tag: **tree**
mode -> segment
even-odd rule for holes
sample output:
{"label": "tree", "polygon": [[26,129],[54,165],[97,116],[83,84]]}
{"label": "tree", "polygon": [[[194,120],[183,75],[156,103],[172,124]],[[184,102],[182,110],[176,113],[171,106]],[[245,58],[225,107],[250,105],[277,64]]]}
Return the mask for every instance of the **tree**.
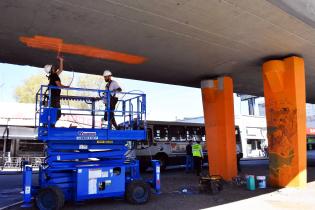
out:
{"label": "tree", "polygon": [[[47,77],[43,74],[37,74],[39,75],[34,75],[25,80],[23,84],[16,88],[15,93],[15,97],[18,103],[35,103],[36,98],[36,94],[40,87],[40,85],[47,85],[48,81]],[[74,87],[93,89],[103,89],[105,84],[103,78],[97,75],[80,74],[80,76],[72,82],[71,86]],[[61,103],[68,106],[85,109],[90,107],[85,102],[71,101],[62,101]],[[74,95],[89,96],[93,96],[97,97],[97,93],[92,94],[92,92],[86,93],[80,91],[76,91],[70,90],[71,91],[62,90],[61,95]],[[74,79],[72,73],[67,72],[63,72],[60,76],[61,78],[62,84],[67,85]]]}
{"label": "tree", "polygon": [[[36,74],[38,75],[34,75],[25,80],[25,82],[21,85],[16,88],[15,93],[15,97],[18,103],[35,103],[36,99],[36,94],[40,87],[40,85],[47,85],[48,83],[48,78],[43,74]],[[64,84],[68,84],[70,80],[70,77],[66,74],[62,76],[63,85]]]}
{"label": "tree", "polygon": [[[76,81],[75,87],[90,89],[100,89],[104,88],[104,79],[101,77],[97,75],[84,74],[80,74],[80,75]],[[88,104],[84,101],[69,101],[66,105],[82,109],[91,109],[90,104]],[[69,95],[86,96],[95,97],[99,97],[98,93],[96,92],[90,91],[86,92],[78,91],[72,91],[74,90],[68,92]],[[102,101],[100,101],[96,103],[96,108],[104,107]]]}
{"label": "tree", "polygon": [[[63,85],[70,85],[75,88],[98,89],[104,89],[105,85],[104,79],[101,76],[84,74],[75,74],[67,72],[63,72],[60,76]],[[17,102],[22,103],[35,103],[36,98],[36,94],[38,90],[42,84],[48,84],[48,78],[44,75],[35,75],[28,78],[21,86],[17,87],[15,91],[15,95]],[[91,105],[89,101],[81,100],[61,100],[62,107],[67,108],[71,108],[73,111],[64,111],[64,113],[68,113],[71,117],[77,113],[74,109],[86,109],[85,113],[81,110],[80,114],[91,114]],[[63,89],[60,94],[66,96],[79,96],[99,97],[99,93],[95,91],[85,91],[71,90]],[[103,116],[104,112],[105,106],[102,100],[97,100],[95,104],[95,110],[103,110],[97,112],[96,115]],[[74,122],[76,122],[75,118],[72,118]]]}
{"label": "tree", "polygon": [[[79,77],[77,84],[77,86],[81,88],[98,89],[104,89],[105,84],[104,83],[104,79],[100,76],[98,75],[82,74],[83,75]],[[103,87],[102,85],[103,83]]]}
{"label": "tree", "polygon": [[39,89],[41,84],[47,84],[47,77],[44,76],[46,75],[35,75],[25,80],[24,84],[16,88],[15,93],[15,97],[18,103],[35,103],[36,98],[36,94]]}

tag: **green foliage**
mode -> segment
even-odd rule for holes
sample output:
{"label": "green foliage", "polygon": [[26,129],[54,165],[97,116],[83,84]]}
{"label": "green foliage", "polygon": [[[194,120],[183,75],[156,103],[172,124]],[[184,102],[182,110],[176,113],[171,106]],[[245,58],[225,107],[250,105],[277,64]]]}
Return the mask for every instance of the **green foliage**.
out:
{"label": "green foliage", "polygon": [[[100,76],[97,75],[81,74],[79,78],[77,80],[75,87],[90,89],[96,89],[105,88],[101,86],[103,85],[104,87],[104,79]],[[78,108],[83,109],[89,109],[91,108],[90,105],[82,101],[78,102],[71,102],[73,101],[67,103],[67,105]],[[73,91],[69,91],[69,95],[91,96],[98,97],[98,94],[95,92],[89,92]],[[102,104],[98,104],[96,105],[100,105]]]}
{"label": "green foliage", "polygon": [[[15,97],[18,103],[35,103],[35,96],[41,85],[48,85],[48,78],[43,74],[39,74],[41,75],[36,75],[32,76],[25,80],[25,82],[15,89]],[[71,87],[87,88],[91,89],[95,89],[104,88],[105,82],[104,84],[104,79],[100,76],[95,75],[81,74],[76,80],[72,82]],[[73,75],[68,72],[63,72],[60,76],[63,85],[69,85],[72,80]],[[82,102],[62,102],[62,104],[71,106],[79,108],[87,108],[89,107],[86,103]],[[72,91],[62,90],[61,95],[75,95],[79,92]]]}
{"label": "green foliage", "polygon": [[[39,75],[34,75],[25,80],[25,82],[16,88],[15,93],[15,97],[18,103],[35,103],[35,98],[36,94],[40,87],[40,85],[47,85],[48,83],[48,79],[45,74],[37,74]],[[59,77],[61,77],[62,84],[66,84],[65,85],[69,84],[71,78],[67,75],[66,74]]]}
{"label": "green foliage", "polygon": [[16,88],[15,93],[15,97],[18,103],[35,103],[35,96],[40,87],[41,84],[47,84],[48,82],[47,77],[44,75],[36,75],[32,76],[26,80],[25,80],[24,84],[23,84]]}
{"label": "green foliage", "polygon": [[79,78],[77,84],[77,86],[81,88],[98,89],[104,89],[105,83],[104,84],[104,80],[101,76],[95,75],[84,74],[80,77]]}
{"label": "green foliage", "polygon": [[[35,103],[35,98],[36,94],[40,87],[40,85],[48,85],[48,78],[43,73],[38,75],[31,76],[22,84],[16,88],[15,93],[15,97],[19,103]],[[83,88],[92,89],[104,89],[105,84],[104,80],[101,76],[84,74],[80,74],[74,75],[69,72],[63,72],[60,76],[61,81],[63,85],[71,85],[71,87]],[[83,101],[76,101],[69,100],[65,101],[61,101],[61,105],[68,107],[73,107],[81,109],[91,109],[90,105]],[[87,96],[98,97],[98,94],[95,92],[86,92],[71,90],[67,90],[63,89],[60,95],[68,95]],[[104,108],[104,105],[102,101],[98,101],[96,104],[96,108]]]}

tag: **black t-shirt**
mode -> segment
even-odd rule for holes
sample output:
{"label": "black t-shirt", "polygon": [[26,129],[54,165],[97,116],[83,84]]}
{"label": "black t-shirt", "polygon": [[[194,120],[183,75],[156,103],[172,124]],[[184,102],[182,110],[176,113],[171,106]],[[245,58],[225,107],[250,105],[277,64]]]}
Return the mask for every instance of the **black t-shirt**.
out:
{"label": "black t-shirt", "polygon": [[186,147],[186,153],[187,155],[191,155],[192,157],[192,147],[189,143]]}
{"label": "black t-shirt", "polygon": [[[49,81],[49,84],[47,85],[51,86],[55,86],[58,87],[56,83],[58,80],[60,83],[60,79],[58,75],[59,74],[53,73],[48,77]],[[59,89],[51,89],[51,94],[53,99],[57,97],[59,98],[60,96],[61,90]]]}

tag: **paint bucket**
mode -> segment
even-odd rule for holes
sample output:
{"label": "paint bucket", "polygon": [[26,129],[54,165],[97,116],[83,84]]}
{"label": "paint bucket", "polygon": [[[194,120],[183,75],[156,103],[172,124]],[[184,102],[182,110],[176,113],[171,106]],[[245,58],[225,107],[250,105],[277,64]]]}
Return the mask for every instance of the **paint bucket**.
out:
{"label": "paint bucket", "polygon": [[255,185],[255,176],[253,175],[248,175],[246,179],[247,183],[247,189],[251,191],[255,190],[256,186]]}
{"label": "paint bucket", "polygon": [[256,177],[257,183],[258,188],[263,189],[267,188],[266,187],[266,176],[258,176]]}

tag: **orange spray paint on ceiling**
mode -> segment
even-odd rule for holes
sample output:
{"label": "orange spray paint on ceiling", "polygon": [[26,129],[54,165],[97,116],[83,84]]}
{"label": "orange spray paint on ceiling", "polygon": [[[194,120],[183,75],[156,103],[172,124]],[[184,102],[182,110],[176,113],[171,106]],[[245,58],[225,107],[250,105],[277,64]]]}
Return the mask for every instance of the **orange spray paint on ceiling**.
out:
{"label": "orange spray paint on ceiling", "polygon": [[58,53],[64,53],[77,55],[95,58],[120,62],[130,64],[140,64],[144,63],[147,59],[145,57],[134,55],[103,49],[85,45],[65,43],[64,44],[63,39],[51,37],[41,36],[27,37],[21,36],[20,41],[29,47],[41,49],[45,50],[54,51]]}

